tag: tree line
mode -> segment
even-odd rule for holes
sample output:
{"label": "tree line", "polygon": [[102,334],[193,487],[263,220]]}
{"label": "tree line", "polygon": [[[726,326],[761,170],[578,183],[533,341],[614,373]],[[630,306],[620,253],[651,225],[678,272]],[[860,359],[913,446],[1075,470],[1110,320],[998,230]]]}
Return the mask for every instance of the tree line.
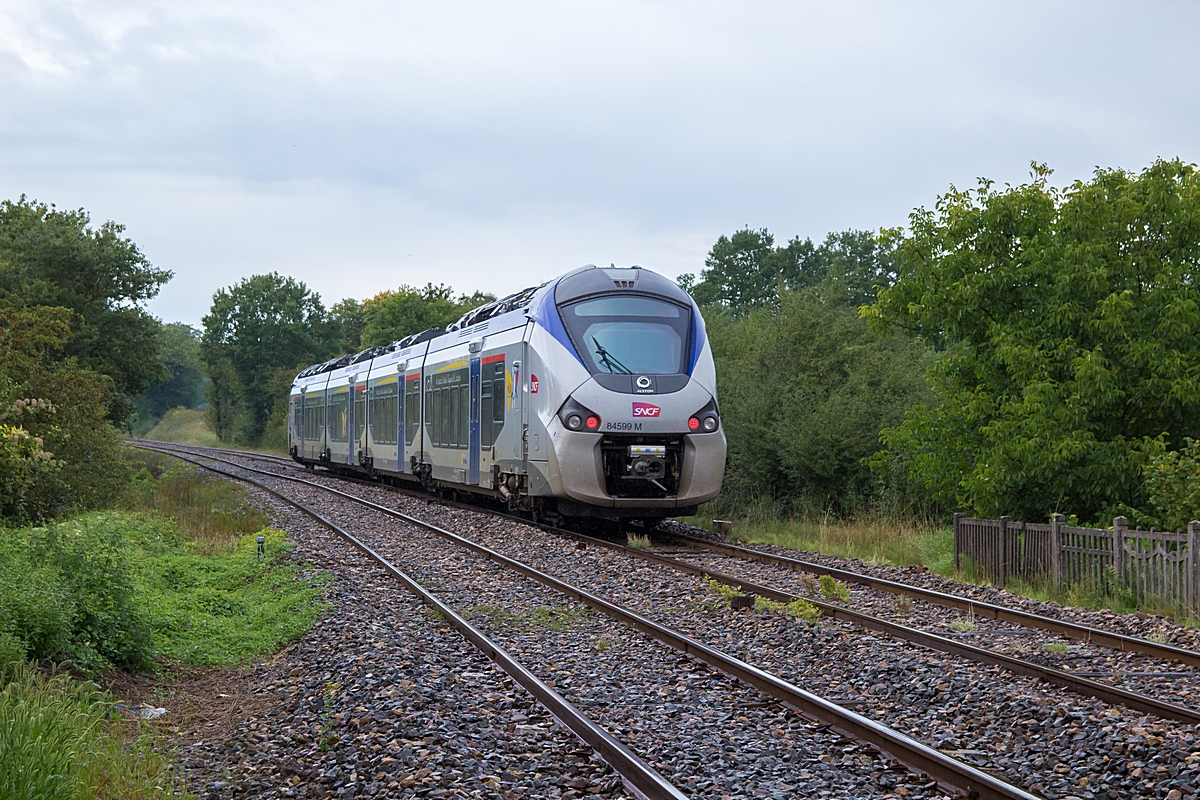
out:
{"label": "tree line", "polygon": [[[1004,514],[1035,521],[1057,511],[1091,522],[1122,514],[1142,524],[1177,526],[1200,514],[1200,287],[1200,182],[1194,165],[1161,159],[1140,172],[1098,169],[1090,179],[1055,189],[1045,166],[1035,164],[1028,183],[1000,188],[985,180],[969,191],[952,187],[929,208],[916,209],[903,229],[835,232],[819,243],[797,237],[779,245],[768,230],[746,228],[717,239],[698,274],[678,277],[702,308],[717,365],[721,411],[729,446],[726,486],[717,506],[736,513],[753,504],[776,514]],[[153,418],[170,407],[207,402],[210,425],[222,439],[241,444],[284,444],[287,388],[299,368],[447,323],[492,298],[479,292],[457,295],[447,286],[399,287],[362,301],[346,298],[329,307],[303,283],[276,273],[253,276],[216,293],[202,333],[181,324],[162,325],[143,309],[171,274],[151,265],[113,222],[94,229],[83,211],[64,212],[23,199],[0,205],[0,466],[4,516],[37,516],[100,491],[108,468],[117,463],[115,426]]]}

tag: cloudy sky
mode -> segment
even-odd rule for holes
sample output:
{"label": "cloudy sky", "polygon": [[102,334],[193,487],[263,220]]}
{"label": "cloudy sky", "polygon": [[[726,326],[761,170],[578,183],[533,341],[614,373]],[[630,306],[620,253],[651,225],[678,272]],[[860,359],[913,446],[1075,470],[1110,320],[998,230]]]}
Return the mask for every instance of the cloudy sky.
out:
{"label": "cloudy sky", "polygon": [[1049,163],[1059,184],[1088,177],[1097,165],[1139,170],[1160,156],[1200,162],[1200,3],[773,2],[503,3],[38,2],[2,0],[0,4],[0,197],[27,196],[122,223],[150,259],[176,276],[149,308],[164,319],[199,323],[216,288],[274,269],[305,281],[330,303],[407,283],[446,282],[461,290],[513,291],[584,263],[642,264],[671,276],[700,269],[713,240],[744,225],[768,228],[781,239],[896,225],[952,185],[969,186],[981,175],[1007,183],[1026,180],[1031,159]]}

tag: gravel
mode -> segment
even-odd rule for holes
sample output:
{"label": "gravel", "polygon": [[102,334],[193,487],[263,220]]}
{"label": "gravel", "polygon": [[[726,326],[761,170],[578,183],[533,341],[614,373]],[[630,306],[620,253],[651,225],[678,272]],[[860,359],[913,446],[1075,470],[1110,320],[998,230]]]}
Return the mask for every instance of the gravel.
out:
{"label": "gravel", "polygon": [[269,797],[628,797],[620,779],[504,673],[341,539],[264,495],[259,499],[298,546],[296,555],[334,577],[324,599],[331,606],[312,631],[273,660],[253,667],[244,678],[268,710],[245,717],[231,729],[181,748],[178,758],[197,798]]}
{"label": "gravel", "polygon": [[[598,548],[579,550],[575,544],[518,523],[439,505],[368,487],[354,487],[354,492],[455,530],[643,613],[826,696],[855,704],[856,709],[1015,783],[1050,797],[1193,797],[1200,765],[1200,748],[1194,727],[1129,713],[1126,709],[1063,693],[1034,681],[918,648],[838,623],[809,624],[775,613],[730,613],[699,580]],[[389,528],[394,538],[422,536],[405,526],[376,522]],[[344,511],[351,518],[361,511]]]}
{"label": "gravel", "polygon": [[[944,797],[944,793],[868,749],[840,737],[748,687],[599,614],[428,533],[323,492],[255,477],[333,518],[469,618],[486,633],[691,796],[723,798],[785,797]],[[378,680],[378,686],[393,686],[416,663],[411,654]],[[323,674],[309,677],[305,690],[311,694],[328,680],[346,681],[328,667]],[[372,685],[355,699],[369,717],[380,690]],[[559,796],[552,785],[528,785],[513,796]],[[340,634],[329,627],[329,641],[337,641]],[[376,658],[372,670],[383,670]]]}

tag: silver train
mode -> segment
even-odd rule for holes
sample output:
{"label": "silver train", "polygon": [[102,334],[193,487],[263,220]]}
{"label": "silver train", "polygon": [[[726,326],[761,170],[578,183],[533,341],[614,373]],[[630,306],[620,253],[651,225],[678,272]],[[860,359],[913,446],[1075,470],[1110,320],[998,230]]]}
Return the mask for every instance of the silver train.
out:
{"label": "silver train", "polygon": [[672,281],[642,268],[599,268],[588,265],[549,282],[473,310],[445,330],[433,330],[305,369],[294,380],[289,399],[289,446],[292,457],[303,464],[418,483],[431,491],[472,493],[494,497],[538,519],[555,520],[565,516],[650,519],[689,514],[720,491],[727,447],[717,406],[715,369],[701,314],[688,294]]}

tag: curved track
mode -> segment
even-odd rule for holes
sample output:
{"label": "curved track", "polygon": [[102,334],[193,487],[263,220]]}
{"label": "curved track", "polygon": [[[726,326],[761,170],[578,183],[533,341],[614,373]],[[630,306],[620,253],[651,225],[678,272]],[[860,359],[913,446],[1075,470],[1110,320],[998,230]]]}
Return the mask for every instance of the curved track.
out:
{"label": "curved track", "polygon": [[[753,687],[767,696],[785,703],[818,720],[850,738],[866,743],[917,773],[932,777],[942,788],[969,796],[992,798],[1033,798],[1028,793],[888,727],[792,684],[769,672],[697,641],[690,637],[586,590],[429,522],[313,481],[245,466],[222,458],[164,443],[140,443],[141,447],[195,462],[180,451],[229,464],[238,469],[318,490],[426,530],[456,545],[503,566],[636,629]],[[247,477],[201,465],[238,480],[247,481]],[[272,493],[299,507],[296,501],[268,488]],[[234,451],[235,456],[274,459],[270,457],[252,456]],[[367,546],[355,540],[360,549]],[[322,517],[322,524],[333,525]]]}

